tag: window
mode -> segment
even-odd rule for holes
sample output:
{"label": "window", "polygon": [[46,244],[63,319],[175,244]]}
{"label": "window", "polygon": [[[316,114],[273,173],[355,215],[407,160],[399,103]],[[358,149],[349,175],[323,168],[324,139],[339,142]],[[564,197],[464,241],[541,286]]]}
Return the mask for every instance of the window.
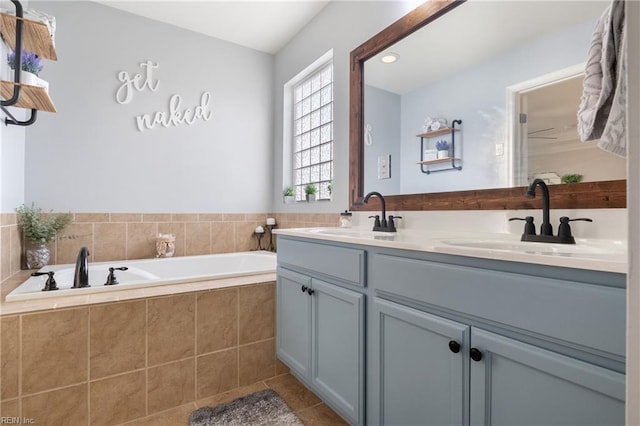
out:
{"label": "window", "polygon": [[330,187],[333,177],[333,63],[329,61],[316,68],[291,87],[292,93],[292,167],[293,176],[292,178],[296,201],[305,200],[305,186],[312,183],[317,189],[317,199],[330,199]]}

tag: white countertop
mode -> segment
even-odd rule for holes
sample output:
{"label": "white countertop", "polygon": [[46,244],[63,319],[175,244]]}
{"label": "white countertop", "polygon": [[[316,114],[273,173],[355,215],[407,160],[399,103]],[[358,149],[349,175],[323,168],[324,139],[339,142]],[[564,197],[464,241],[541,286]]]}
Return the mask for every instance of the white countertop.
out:
{"label": "white countertop", "polygon": [[310,228],[276,229],[274,234],[355,244],[465,256],[506,261],[520,262],[581,269],[621,273],[627,273],[627,240],[587,239],[576,238],[576,245],[529,242],[520,242],[520,235],[501,233],[478,233],[447,231],[432,231],[401,229],[396,233],[374,232],[369,229],[353,228]]}

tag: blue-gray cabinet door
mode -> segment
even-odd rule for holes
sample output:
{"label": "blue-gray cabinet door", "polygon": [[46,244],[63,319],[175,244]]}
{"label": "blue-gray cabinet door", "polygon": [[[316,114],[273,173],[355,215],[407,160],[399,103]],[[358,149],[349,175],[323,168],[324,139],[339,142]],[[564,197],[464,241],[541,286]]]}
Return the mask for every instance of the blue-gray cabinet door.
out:
{"label": "blue-gray cabinet door", "polygon": [[361,424],[364,407],[364,295],[341,287],[313,279],[312,284],[313,315],[312,330],[313,349],[312,364],[312,385],[329,402],[329,404],[352,424]]}
{"label": "blue-gray cabinet door", "polygon": [[624,425],[624,411],[625,379],[624,375],[613,371],[476,328],[471,329],[471,346],[479,351],[480,359],[472,354],[471,369],[471,425],[599,425]]}
{"label": "blue-gray cabinet door", "polygon": [[394,425],[462,425],[468,422],[468,406],[469,326],[387,301],[375,298],[373,312],[374,323],[371,335],[375,352],[369,358],[373,368],[373,391],[368,401],[372,408],[368,411],[370,424]]}
{"label": "blue-gray cabinet door", "polygon": [[311,298],[307,291],[311,286],[311,278],[285,269],[279,268],[277,282],[277,354],[280,360],[300,376],[310,378],[311,358]]}

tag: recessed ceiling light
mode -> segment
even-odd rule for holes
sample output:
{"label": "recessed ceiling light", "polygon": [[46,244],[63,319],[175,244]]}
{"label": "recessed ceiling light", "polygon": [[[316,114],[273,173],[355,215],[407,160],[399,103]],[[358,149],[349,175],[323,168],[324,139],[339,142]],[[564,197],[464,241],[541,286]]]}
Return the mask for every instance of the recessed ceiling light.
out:
{"label": "recessed ceiling light", "polygon": [[395,53],[389,52],[382,56],[380,60],[384,63],[386,64],[390,64],[395,62],[399,59],[399,55]]}

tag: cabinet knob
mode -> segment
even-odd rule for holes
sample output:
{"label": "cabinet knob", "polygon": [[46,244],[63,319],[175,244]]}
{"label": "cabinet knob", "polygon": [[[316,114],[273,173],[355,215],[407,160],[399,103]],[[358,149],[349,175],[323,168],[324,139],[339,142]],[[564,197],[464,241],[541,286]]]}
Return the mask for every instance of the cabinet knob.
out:
{"label": "cabinet knob", "polygon": [[471,348],[470,351],[470,356],[472,360],[478,362],[482,359],[482,355],[481,351],[476,348]]}
{"label": "cabinet knob", "polygon": [[301,290],[303,293],[307,291],[308,287],[304,285],[301,287]]}
{"label": "cabinet knob", "polygon": [[450,351],[454,353],[459,353],[461,348],[460,344],[456,341],[455,340],[451,340],[448,344]]}
{"label": "cabinet knob", "polygon": [[312,295],[316,292],[313,289],[309,288],[308,287],[307,292],[310,295]]}

